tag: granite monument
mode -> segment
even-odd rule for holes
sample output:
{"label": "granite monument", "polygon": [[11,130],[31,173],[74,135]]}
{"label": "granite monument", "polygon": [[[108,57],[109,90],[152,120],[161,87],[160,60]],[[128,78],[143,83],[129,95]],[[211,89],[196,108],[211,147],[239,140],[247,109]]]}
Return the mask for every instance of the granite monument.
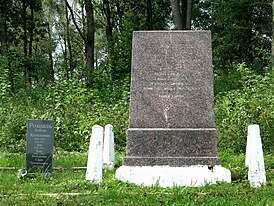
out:
{"label": "granite monument", "polygon": [[[156,166],[181,167],[202,165],[210,168],[222,164],[217,153],[217,133],[215,127],[213,107],[214,100],[213,91],[212,55],[211,44],[211,35],[210,31],[136,31],[133,35],[131,86],[130,113],[129,128],[127,132],[127,149],[122,168],[119,168],[116,174],[117,178],[124,181],[128,180],[123,173],[135,173],[132,169],[139,167],[151,167]],[[128,182],[135,182],[130,180]]]}

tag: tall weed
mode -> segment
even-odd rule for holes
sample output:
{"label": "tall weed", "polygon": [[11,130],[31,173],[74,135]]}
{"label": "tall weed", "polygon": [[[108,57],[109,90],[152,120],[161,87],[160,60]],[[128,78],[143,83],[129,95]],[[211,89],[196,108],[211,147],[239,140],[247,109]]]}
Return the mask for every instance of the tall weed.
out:
{"label": "tall weed", "polygon": [[236,89],[220,93],[215,97],[215,109],[216,123],[219,134],[219,139],[218,143],[220,149],[231,149],[235,152],[244,152],[246,147],[247,129],[248,125],[253,124],[258,124],[260,127],[264,151],[274,153],[274,106],[273,102],[274,80],[273,72],[269,71],[262,75],[256,74],[243,65],[239,65],[238,70],[241,88]]}
{"label": "tall weed", "polygon": [[22,90],[10,98],[1,99],[0,112],[0,147],[11,152],[25,152],[26,129],[27,119],[50,119],[55,121],[55,147],[61,148],[68,151],[78,151],[87,150],[91,133],[92,126],[98,124],[103,126],[111,123],[114,127],[115,136],[117,145],[117,149],[122,149],[125,145],[125,132],[127,127],[128,121],[129,85],[129,79],[125,79],[121,86],[114,82],[108,82],[102,78],[100,82],[95,82],[93,88],[88,88],[76,79],[66,80],[60,80],[51,86],[45,87],[37,87],[33,88],[29,91]]}

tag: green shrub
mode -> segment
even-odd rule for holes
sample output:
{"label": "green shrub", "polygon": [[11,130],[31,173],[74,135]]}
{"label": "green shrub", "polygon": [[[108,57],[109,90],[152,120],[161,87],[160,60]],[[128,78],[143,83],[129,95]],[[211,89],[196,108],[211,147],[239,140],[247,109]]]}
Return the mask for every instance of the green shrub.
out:
{"label": "green shrub", "polygon": [[[107,73],[101,72],[96,72],[94,78],[94,84],[92,88],[88,88],[75,78],[68,80],[58,80],[53,85],[36,87],[29,90],[22,89],[15,94],[11,95],[9,87],[2,87],[0,111],[0,148],[8,150],[10,152],[25,152],[26,126],[28,119],[52,119],[55,123],[55,147],[70,151],[87,151],[89,144],[89,140],[93,125],[98,124],[102,126],[111,123],[114,127],[116,149],[123,150],[125,146],[126,138],[126,131],[128,127],[129,109],[129,77],[124,78],[123,81],[113,81]],[[238,66],[238,75],[234,74],[232,82],[238,80],[237,89],[227,90],[224,93],[219,91],[215,98],[215,109],[216,123],[219,134],[218,137],[219,150],[223,150],[228,149],[237,152],[244,152],[246,145],[247,128],[249,124],[259,124],[260,126],[263,145],[265,152],[273,152],[274,138],[273,139],[274,111],[273,105],[274,77],[272,72],[267,72],[263,75],[255,74],[243,65]],[[5,76],[2,76],[0,83],[5,85]],[[216,81],[215,87],[220,88],[220,81]]]}
{"label": "green shrub", "polygon": [[29,91],[22,90],[12,97],[1,99],[0,112],[0,144],[1,149],[5,149],[11,152],[25,152],[26,129],[27,119],[50,119],[55,121],[55,147],[61,148],[68,151],[86,151],[89,145],[89,140],[93,125],[98,124],[102,126],[109,124],[114,125],[115,139],[118,149],[122,149],[125,145],[125,132],[128,125],[129,87],[129,78],[125,79],[121,84],[114,82],[107,81],[107,79],[102,78],[100,83],[98,78],[93,88],[88,88],[84,85],[75,79],[69,80],[60,80],[51,86],[45,87],[39,87],[33,88]]}
{"label": "green shrub", "polygon": [[237,152],[245,152],[247,133],[247,127],[251,124],[258,124],[260,128],[264,151],[273,153],[274,149],[274,138],[273,134],[274,128],[274,106],[273,102],[274,80],[273,72],[269,71],[262,75],[257,75],[243,65],[239,65],[238,70],[239,77],[242,87],[234,90],[227,91],[223,93],[220,92],[215,98],[215,109],[216,123],[219,134],[218,135],[218,143],[221,150],[229,148]]}

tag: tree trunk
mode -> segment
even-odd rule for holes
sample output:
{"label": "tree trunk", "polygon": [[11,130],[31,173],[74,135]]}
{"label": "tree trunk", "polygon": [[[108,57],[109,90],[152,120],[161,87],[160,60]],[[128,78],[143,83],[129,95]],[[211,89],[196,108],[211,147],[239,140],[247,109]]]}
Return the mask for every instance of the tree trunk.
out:
{"label": "tree trunk", "polygon": [[103,0],[103,6],[104,14],[106,19],[105,23],[106,21],[105,25],[106,31],[106,36],[108,41],[112,41],[112,36],[113,38],[112,31],[111,17],[110,10],[109,1],[107,0]]}
{"label": "tree trunk", "polygon": [[187,4],[186,17],[185,22],[186,20],[186,29],[189,30],[191,29],[191,21],[192,7],[192,0],[187,0]]}
{"label": "tree trunk", "polygon": [[173,20],[175,27],[174,29],[177,30],[182,30],[183,28],[183,21],[182,16],[180,11],[180,7],[179,0],[171,0],[171,4],[172,14]]}
{"label": "tree trunk", "polygon": [[50,48],[48,53],[50,62],[49,74],[49,78],[48,78],[52,84],[54,81],[54,65],[52,51],[52,37],[51,32],[50,25],[48,22],[48,33],[50,44]]}
{"label": "tree trunk", "polygon": [[31,11],[30,18],[29,35],[29,47],[28,54],[29,64],[28,69],[29,67],[28,82],[30,86],[32,84],[32,80],[31,77],[34,77],[37,83],[38,81],[38,75],[36,70],[35,72],[35,68],[33,64],[32,54],[33,44],[33,40],[35,24],[34,19],[34,10],[33,6],[34,2],[32,0],[30,3],[30,13]]}
{"label": "tree trunk", "polygon": [[80,29],[74,17],[73,11],[69,4],[67,0],[65,2],[67,7],[70,11],[72,19],[73,22],[79,34],[83,40],[85,44],[86,65],[86,69],[85,76],[87,84],[91,86],[92,82],[92,79],[94,71],[94,49],[95,31],[94,14],[92,0],[86,0],[84,1],[85,7],[86,17],[87,27],[85,35]]}
{"label": "tree trunk", "polygon": [[147,0],[147,29],[149,30],[153,30],[153,25],[152,10],[152,0]]}
{"label": "tree trunk", "polygon": [[251,68],[253,66],[254,60],[254,51],[253,47],[254,45],[253,38],[254,40],[253,27],[253,6],[248,3],[247,4],[247,12],[246,26],[248,29],[247,28],[245,37],[246,43],[246,53],[247,51],[246,62],[247,66]]}
{"label": "tree trunk", "polygon": [[95,32],[94,15],[92,0],[85,0],[85,6],[87,22],[86,43],[85,41],[86,47],[86,54],[87,72],[86,76],[87,80],[87,84],[91,86],[92,82],[92,79],[94,71],[94,36]]}
{"label": "tree trunk", "polygon": [[272,5],[272,70],[274,70],[274,0],[273,0]]}
{"label": "tree trunk", "polygon": [[[66,77],[68,81],[69,79],[69,69],[68,60],[67,41],[67,34],[63,36],[64,44],[63,52],[65,67]],[[66,17],[66,21],[67,23],[68,14],[67,7],[65,7]],[[68,29],[68,25],[66,23],[66,30]]]}
{"label": "tree trunk", "polygon": [[113,34],[112,30],[113,30],[111,21],[111,17],[109,1],[107,0],[103,0],[103,9],[105,17],[105,24],[106,34],[108,45],[108,58],[111,59],[113,58],[114,46],[113,43]]}
{"label": "tree trunk", "polygon": [[69,54],[68,53],[69,59],[69,68],[67,68],[67,79],[69,79],[72,74],[74,68],[73,67],[73,61],[72,50],[71,43],[70,34],[70,30],[69,26],[70,22],[68,13],[68,9],[67,6],[65,10],[66,14],[66,38],[68,50]]}
{"label": "tree trunk", "polygon": [[187,0],[182,0],[182,6],[181,4],[182,12],[182,19],[183,29],[185,30],[186,29],[186,25],[187,13]]}
{"label": "tree trunk", "polygon": [[32,56],[32,52],[33,36],[33,32],[35,27],[34,18],[34,13],[33,2],[30,3],[30,8],[31,12],[30,19],[29,36],[29,49],[28,54],[31,60]]}
{"label": "tree trunk", "polygon": [[29,78],[28,62],[28,52],[27,48],[28,44],[27,29],[27,0],[22,0],[22,11],[23,31],[23,42],[24,60],[24,75],[26,87],[28,82]]}
{"label": "tree trunk", "polygon": [[27,46],[28,42],[27,35],[27,4],[26,0],[23,0],[22,3],[23,3],[22,7],[23,7],[22,13],[23,25],[23,42],[24,40],[23,50],[26,57],[27,55]]}
{"label": "tree trunk", "polygon": [[69,79],[69,72],[68,59],[67,44],[67,40],[65,36],[64,35],[63,41],[64,39],[64,45],[63,52],[65,67],[66,74],[65,74],[68,81]]}
{"label": "tree trunk", "polygon": [[0,42],[1,44],[0,53],[3,55],[7,53],[7,29],[6,18],[5,5],[0,5]]}

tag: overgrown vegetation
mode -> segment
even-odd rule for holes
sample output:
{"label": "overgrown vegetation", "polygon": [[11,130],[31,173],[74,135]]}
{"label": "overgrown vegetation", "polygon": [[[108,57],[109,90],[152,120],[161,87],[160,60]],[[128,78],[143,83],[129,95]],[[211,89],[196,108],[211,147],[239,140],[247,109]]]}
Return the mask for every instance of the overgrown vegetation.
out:
{"label": "overgrown vegetation", "polygon": [[[26,123],[28,119],[52,119],[55,123],[55,152],[53,164],[57,168],[50,179],[45,179],[42,174],[26,179],[18,179],[16,170],[0,170],[0,205],[47,205],[197,205],[274,205],[273,193],[274,165],[273,157],[274,147],[274,107],[273,103],[274,75],[270,70],[271,58],[272,16],[273,12],[270,0],[235,0],[225,1],[217,0],[193,1],[147,0],[80,1],[72,0],[14,0],[10,1],[0,0],[0,151],[0,166],[25,168]],[[85,166],[86,162],[89,139],[93,125],[98,124],[102,126],[111,123],[114,127],[118,166],[125,151],[126,131],[128,127],[129,111],[130,70],[132,32],[138,30],[169,30],[173,28],[171,12],[171,2],[176,3],[175,9],[185,22],[186,9],[189,8],[188,28],[200,30],[211,30],[214,68],[215,106],[216,125],[218,130],[218,147],[223,166],[231,170],[233,183],[229,185],[223,183],[202,188],[179,188],[167,189],[138,187],[120,182],[114,178],[114,171],[105,172],[103,184],[95,186],[84,181],[85,172],[81,170],[70,170],[74,166]],[[247,179],[247,171],[244,165],[244,153],[246,145],[247,128],[248,124],[259,124],[264,148],[267,177],[267,185],[257,190],[250,188]],[[86,193],[78,196],[59,195],[54,197],[39,196],[42,193],[75,193]],[[18,193],[27,194],[17,197]]]}
{"label": "overgrown vegetation", "polygon": [[[55,121],[55,147],[68,151],[87,151],[92,126],[98,124],[103,126],[111,123],[114,127],[116,146],[117,150],[124,150],[129,116],[129,78],[125,78],[122,84],[114,81],[109,81],[108,75],[100,76],[97,74],[95,86],[92,88],[88,88],[75,79],[58,81],[51,86],[38,86],[28,91],[23,89],[16,94],[10,95],[9,90],[9,86],[3,86],[1,90],[0,121],[0,142],[1,148],[11,152],[21,152],[25,151],[26,130],[26,123],[28,119],[51,119]],[[244,65],[239,65],[235,73],[226,78],[227,85],[225,85],[224,78],[216,75],[215,82],[215,108],[216,124],[219,134],[219,150],[224,150],[229,149],[237,153],[245,152],[246,143],[247,129],[249,124],[259,124],[263,143],[264,151],[272,154],[274,150],[273,128],[274,124],[274,109],[273,103],[274,79],[273,72],[266,70],[265,74],[259,75],[249,69]],[[237,84],[236,88],[231,88],[226,91],[222,88],[233,84]]]}
{"label": "overgrown vegetation", "polygon": [[75,79],[59,81],[50,87],[43,87],[39,86],[27,91],[23,89],[16,94],[10,96],[7,88],[3,87],[2,92],[0,111],[0,139],[1,149],[5,149],[11,152],[21,152],[25,150],[26,130],[26,123],[28,119],[52,119],[55,123],[55,147],[70,151],[86,151],[87,149],[92,127],[93,125],[98,124],[103,126],[107,124],[113,124],[117,147],[118,150],[124,148],[125,144],[125,133],[128,123],[129,91],[129,79],[125,78],[122,85],[115,82],[107,81],[107,77],[99,77],[93,89],[88,88]]}
{"label": "overgrown vegetation", "polygon": [[[272,12],[271,0],[233,0],[229,1],[213,0],[198,1],[142,0],[85,1],[67,0],[17,0],[7,1],[1,0],[0,10],[0,148],[12,152],[21,152],[25,150],[26,128],[27,119],[52,119],[55,123],[55,147],[69,151],[86,151],[91,128],[95,124],[105,125],[109,123],[113,125],[116,138],[117,149],[124,149],[128,122],[129,108],[129,91],[132,32],[138,30],[170,30],[174,28],[189,28],[199,30],[211,30],[212,38],[213,60],[215,77],[215,106],[216,122],[219,133],[219,149],[230,149],[236,152],[244,152],[247,125],[253,123],[260,124],[265,152],[273,152],[273,105],[271,101],[273,97],[273,75],[264,68],[272,62],[271,58]],[[181,26],[170,13],[177,11],[176,16],[184,22]],[[234,66],[242,63],[243,61],[247,66]]]}
{"label": "overgrown vegetation", "polygon": [[[258,124],[260,127],[264,151],[272,153],[274,152],[274,141],[273,137],[274,133],[274,107],[273,102],[274,80],[274,75],[272,71],[267,71],[262,75],[255,74],[243,64],[238,66],[236,74],[226,77],[231,81],[229,86],[236,86],[236,88],[225,92],[219,92],[215,97],[215,109],[216,123],[219,134],[219,140],[218,142],[220,150],[229,149],[238,153],[245,152],[247,133],[247,127],[251,124]],[[222,82],[225,78],[216,77],[215,83],[215,87],[221,86]],[[234,80],[230,77],[236,78]]]}

